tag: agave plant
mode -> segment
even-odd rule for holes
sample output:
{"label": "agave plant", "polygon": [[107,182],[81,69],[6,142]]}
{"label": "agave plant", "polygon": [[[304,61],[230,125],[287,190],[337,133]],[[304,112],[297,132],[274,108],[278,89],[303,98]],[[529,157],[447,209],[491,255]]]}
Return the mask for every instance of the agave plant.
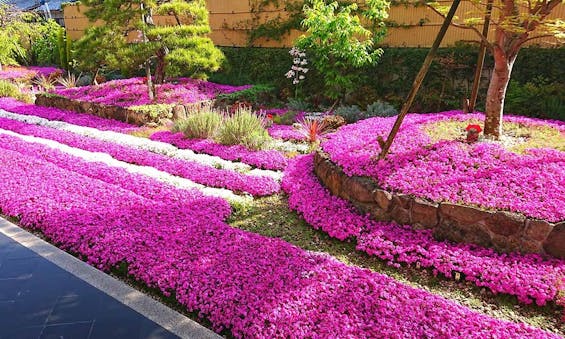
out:
{"label": "agave plant", "polygon": [[77,76],[76,75],[69,72],[66,77],[60,76],[57,80],[57,82],[66,88],[72,88],[77,87],[77,84],[82,75],[82,73]]}
{"label": "agave plant", "polygon": [[55,88],[55,80],[51,78],[44,75],[40,75],[35,78],[32,83],[37,86],[44,91],[47,91]]}

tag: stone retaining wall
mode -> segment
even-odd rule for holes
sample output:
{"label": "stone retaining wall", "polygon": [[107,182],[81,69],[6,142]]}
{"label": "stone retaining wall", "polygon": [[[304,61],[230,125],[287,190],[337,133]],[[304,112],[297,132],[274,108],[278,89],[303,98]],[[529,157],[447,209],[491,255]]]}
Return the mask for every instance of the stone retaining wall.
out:
{"label": "stone retaining wall", "polygon": [[153,122],[151,118],[146,114],[118,106],[109,106],[90,102],[73,100],[63,97],[49,95],[39,94],[36,98],[35,104],[40,106],[49,107],[53,107],[65,110],[69,110],[81,113],[95,115],[100,117],[118,120],[140,126]]}
{"label": "stone retaining wall", "polygon": [[361,211],[370,214],[374,219],[382,221],[395,221],[400,224],[408,224],[417,229],[432,229],[435,237],[460,242],[472,243],[493,248],[501,252],[518,252],[548,254],[560,258],[565,258],[565,222],[555,223],[529,218],[521,214],[505,211],[492,211],[470,206],[448,203],[436,203],[403,194],[389,192],[379,188],[372,179],[365,177],[348,177],[341,168],[330,160],[327,154],[319,151],[315,155],[315,173],[324,185],[335,195],[348,200]]}

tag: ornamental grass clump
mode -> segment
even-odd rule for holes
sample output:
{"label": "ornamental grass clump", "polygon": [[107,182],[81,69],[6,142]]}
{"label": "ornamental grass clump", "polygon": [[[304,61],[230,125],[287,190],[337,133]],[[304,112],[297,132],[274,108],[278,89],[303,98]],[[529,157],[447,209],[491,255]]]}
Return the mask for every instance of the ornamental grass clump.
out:
{"label": "ornamental grass clump", "polygon": [[4,80],[0,80],[0,97],[9,97],[14,98],[20,101],[27,102],[32,102],[33,98],[29,94],[23,93],[17,85],[9,81]]}
{"label": "ornamental grass clump", "polygon": [[11,82],[3,80],[0,80],[0,97],[11,97],[16,98],[20,95],[20,91],[16,85]]}
{"label": "ornamental grass clump", "polygon": [[176,131],[182,132],[187,138],[196,139],[206,139],[215,137],[221,124],[224,119],[224,114],[214,109],[210,106],[205,106],[205,107],[189,111],[188,117],[185,119],[175,124],[174,129]]}
{"label": "ornamental grass clump", "polygon": [[242,108],[237,109],[234,113],[226,117],[223,123],[218,130],[217,141],[224,145],[233,145],[240,144],[250,149],[258,150],[263,148],[268,144],[271,139],[266,129],[266,119],[264,116],[255,114],[248,108]]}

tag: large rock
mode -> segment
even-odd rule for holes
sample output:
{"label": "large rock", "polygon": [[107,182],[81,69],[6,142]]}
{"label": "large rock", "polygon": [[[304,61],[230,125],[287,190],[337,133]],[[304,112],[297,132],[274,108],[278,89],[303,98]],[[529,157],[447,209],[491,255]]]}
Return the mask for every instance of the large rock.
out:
{"label": "large rock", "polygon": [[530,239],[538,241],[544,241],[548,236],[552,230],[554,226],[550,223],[546,221],[542,220],[537,220],[531,219],[526,221],[525,230],[525,236]]}
{"label": "large rock", "polygon": [[436,227],[439,221],[438,212],[438,204],[428,202],[424,200],[416,198],[412,203],[411,216],[411,224],[417,228],[421,228],[432,229]]}
{"label": "large rock", "polygon": [[344,180],[343,186],[343,190],[347,192],[350,198],[363,203],[368,203],[373,202],[373,196],[372,191],[377,188],[372,184],[370,180],[366,178],[350,177]]}
{"label": "large rock", "polygon": [[490,231],[496,234],[504,236],[509,236],[521,233],[524,228],[525,224],[525,218],[522,214],[513,213],[505,211],[496,211],[487,221],[487,225]]}
{"label": "large rock", "polygon": [[392,206],[390,212],[391,217],[399,224],[404,225],[410,224],[410,211],[413,199],[410,196],[402,194],[397,194],[392,196],[392,202],[391,200]]}
{"label": "large rock", "polygon": [[544,248],[547,253],[559,258],[565,259],[565,221],[560,223],[555,225],[555,226],[547,238],[544,244]]}
{"label": "large rock", "polygon": [[493,213],[488,211],[483,210],[475,207],[448,203],[441,203],[439,207],[440,218],[440,222],[450,224],[456,226],[461,226],[479,224],[486,224],[486,220],[490,218]]}
{"label": "large rock", "polygon": [[389,210],[392,203],[392,195],[390,192],[380,189],[375,189],[373,192],[373,196],[374,200],[377,204],[381,210],[385,211]]}

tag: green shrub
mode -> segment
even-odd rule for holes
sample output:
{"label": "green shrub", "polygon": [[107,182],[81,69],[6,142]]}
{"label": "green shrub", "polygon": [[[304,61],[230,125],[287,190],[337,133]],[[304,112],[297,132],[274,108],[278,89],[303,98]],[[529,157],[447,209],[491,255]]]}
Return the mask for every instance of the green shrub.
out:
{"label": "green shrub", "polygon": [[560,120],[565,120],[565,84],[556,82],[549,82],[545,77],[535,77],[528,82],[522,85],[516,81],[511,81],[506,95],[505,106],[505,112],[511,114],[516,114],[542,118],[546,118]]}
{"label": "green shrub", "polygon": [[225,94],[221,94],[216,97],[216,103],[221,106],[228,106],[233,104],[237,102],[248,102],[255,106],[259,104],[271,104],[276,102],[276,96],[274,87],[270,85],[255,85],[247,89],[241,91]]}
{"label": "green shrub", "polygon": [[347,123],[353,123],[363,118],[363,113],[360,108],[356,105],[353,105],[349,106],[341,106],[337,108],[334,112],[334,114],[343,117]]}
{"label": "green shrub", "polygon": [[147,115],[153,119],[157,120],[161,118],[171,118],[172,114],[172,109],[174,105],[172,104],[151,104],[147,105],[132,106],[128,108],[130,109]]}
{"label": "green shrub", "polygon": [[313,108],[311,104],[303,100],[294,98],[290,98],[288,101],[287,105],[286,105],[289,110],[300,112],[310,111],[314,109]]}
{"label": "green shrub", "polygon": [[16,98],[20,95],[20,91],[18,87],[14,84],[8,81],[2,80],[0,80],[0,97],[11,97]]}
{"label": "green shrub", "polygon": [[176,123],[173,128],[173,131],[182,132],[188,138],[205,139],[214,137],[217,133],[219,127],[222,123],[223,119],[223,114],[220,112],[209,107],[205,107],[198,110],[194,110],[189,113],[187,118]]}
{"label": "green shrub", "polygon": [[366,118],[371,117],[389,117],[394,116],[398,114],[398,112],[393,106],[388,103],[381,101],[377,101],[367,106],[366,112],[365,115]]}
{"label": "green shrub", "polygon": [[250,109],[241,108],[236,110],[236,112],[226,118],[218,131],[217,140],[220,143],[226,145],[233,145],[240,144],[252,149],[261,149],[271,140],[265,127],[265,123],[264,118],[253,113]]}
{"label": "green shrub", "polygon": [[[437,58],[435,58],[410,112],[433,112],[461,108],[462,99],[470,96],[478,49],[476,45],[457,44],[453,47],[439,49]],[[363,68],[353,72],[359,72],[360,89],[347,97],[346,104],[355,104],[362,108],[376,100],[384,100],[398,107],[402,105],[410,89],[411,82],[415,77],[422,64],[428,51],[428,48],[415,48],[385,47],[383,55],[376,66]],[[294,87],[284,76],[293,62],[288,57],[288,48],[243,48],[221,47],[231,66],[212,76],[213,81],[230,84],[266,83],[274,85],[280,93],[294,93]],[[520,51],[513,69],[512,79],[523,85],[539,74],[550,83],[562,84],[565,77],[565,69],[560,61],[565,58],[565,48],[548,48],[528,47]],[[312,94],[323,92],[323,76],[318,73],[315,68],[311,68],[305,81],[300,84],[302,92]],[[481,82],[477,110],[484,110],[484,99],[488,84],[487,79]],[[535,99],[532,103],[559,101],[549,96]],[[492,56],[487,56],[484,69],[492,69]],[[514,113],[525,114],[513,109]]]}
{"label": "green shrub", "polygon": [[288,125],[292,125],[295,121],[295,119],[299,112],[291,110],[282,115],[277,115],[273,117],[273,122],[277,124]]}
{"label": "green shrub", "polygon": [[0,80],[0,97],[11,97],[21,101],[29,103],[33,102],[33,97],[29,94],[21,92],[17,85],[11,82],[4,80]]}

